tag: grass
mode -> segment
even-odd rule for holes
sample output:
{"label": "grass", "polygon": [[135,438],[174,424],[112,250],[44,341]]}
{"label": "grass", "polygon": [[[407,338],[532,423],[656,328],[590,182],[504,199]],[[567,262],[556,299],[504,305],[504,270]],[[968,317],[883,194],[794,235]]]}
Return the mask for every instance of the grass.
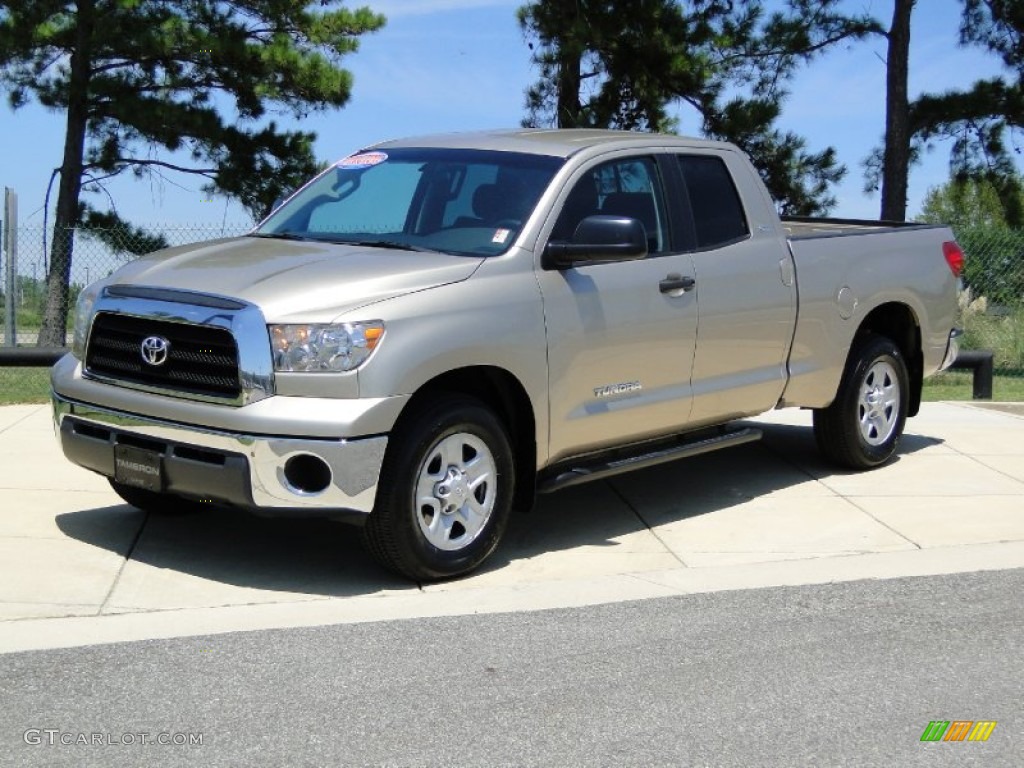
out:
{"label": "grass", "polygon": [[38,330],[41,325],[41,312],[24,307],[18,307],[16,311],[16,328],[22,330]]}
{"label": "grass", "polygon": [[[993,401],[1024,402],[1024,306],[992,314],[975,310],[973,306],[963,311],[960,323],[965,331],[961,341],[961,349],[987,349],[993,351],[996,374],[993,379]],[[925,381],[923,395],[924,401],[953,400],[971,400],[973,392],[972,371],[946,371]]]}
{"label": "grass", "polygon": [[[42,315],[41,310],[33,309],[23,306],[16,307],[16,328],[20,331],[34,331],[40,328]],[[0,329],[3,329],[3,324],[6,320],[5,308],[0,301]]]}
{"label": "grass", "polygon": [[[971,371],[948,371],[924,380],[923,401],[960,400],[972,400],[973,378]],[[993,377],[993,401],[1012,402],[1024,402],[1024,375],[1019,376],[997,375]]]}
{"label": "grass", "polygon": [[961,341],[961,349],[991,349],[994,353],[994,365],[997,370],[1024,371],[1024,308],[1019,307],[1004,314],[986,314],[965,309],[962,319],[964,335]]}
{"label": "grass", "polygon": [[49,377],[50,369],[46,367],[0,367],[0,405],[7,405],[21,403],[42,403],[47,401],[49,397]]}

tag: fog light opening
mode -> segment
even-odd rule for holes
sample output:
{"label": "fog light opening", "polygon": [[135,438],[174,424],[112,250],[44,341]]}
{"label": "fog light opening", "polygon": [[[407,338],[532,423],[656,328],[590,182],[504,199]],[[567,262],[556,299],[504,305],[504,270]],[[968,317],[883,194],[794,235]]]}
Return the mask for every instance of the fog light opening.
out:
{"label": "fog light opening", "polygon": [[325,490],[331,482],[331,471],[327,463],[319,457],[309,454],[300,454],[291,457],[286,462],[284,468],[284,477],[292,490],[304,494],[316,494]]}

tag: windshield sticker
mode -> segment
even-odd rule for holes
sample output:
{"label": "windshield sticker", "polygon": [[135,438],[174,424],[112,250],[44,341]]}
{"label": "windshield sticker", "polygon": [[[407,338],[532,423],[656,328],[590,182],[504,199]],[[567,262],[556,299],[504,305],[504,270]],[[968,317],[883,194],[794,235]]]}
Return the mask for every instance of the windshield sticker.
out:
{"label": "windshield sticker", "polygon": [[346,169],[351,168],[360,168],[373,166],[382,163],[388,159],[388,155],[383,152],[376,151],[372,152],[365,152],[351,155],[341,160],[336,164],[338,168]]}
{"label": "windshield sticker", "polygon": [[504,244],[508,238],[511,233],[510,229],[502,229],[504,228],[496,230],[492,238],[492,243],[499,244]]}

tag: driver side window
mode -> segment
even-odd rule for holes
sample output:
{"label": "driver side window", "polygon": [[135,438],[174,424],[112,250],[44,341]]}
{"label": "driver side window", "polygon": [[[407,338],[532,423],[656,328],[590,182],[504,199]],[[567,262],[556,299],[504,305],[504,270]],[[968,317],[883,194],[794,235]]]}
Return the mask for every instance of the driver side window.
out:
{"label": "driver side window", "polygon": [[633,157],[606,162],[587,171],[576,183],[568,196],[552,231],[551,240],[569,241],[581,221],[588,216],[599,214],[622,216],[637,219],[643,224],[648,238],[648,251],[653,254],[667,251],[667,223],[656,164],[652,157]]}

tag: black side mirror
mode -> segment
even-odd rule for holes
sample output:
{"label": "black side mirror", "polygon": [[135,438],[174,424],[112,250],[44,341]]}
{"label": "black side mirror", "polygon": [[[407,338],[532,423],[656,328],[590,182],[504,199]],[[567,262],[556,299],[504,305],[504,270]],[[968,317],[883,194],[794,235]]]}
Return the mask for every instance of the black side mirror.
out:
{"label": "black side mirror", "polygon": [[627,217],[607,215],[593,215],[583,219],[578,226],[570,242],[550,242],[545,249],[541,263],[545,269],[564,269],[583,264],[642,259],[648,255],[648,242],[645,227],[639,220]]}

